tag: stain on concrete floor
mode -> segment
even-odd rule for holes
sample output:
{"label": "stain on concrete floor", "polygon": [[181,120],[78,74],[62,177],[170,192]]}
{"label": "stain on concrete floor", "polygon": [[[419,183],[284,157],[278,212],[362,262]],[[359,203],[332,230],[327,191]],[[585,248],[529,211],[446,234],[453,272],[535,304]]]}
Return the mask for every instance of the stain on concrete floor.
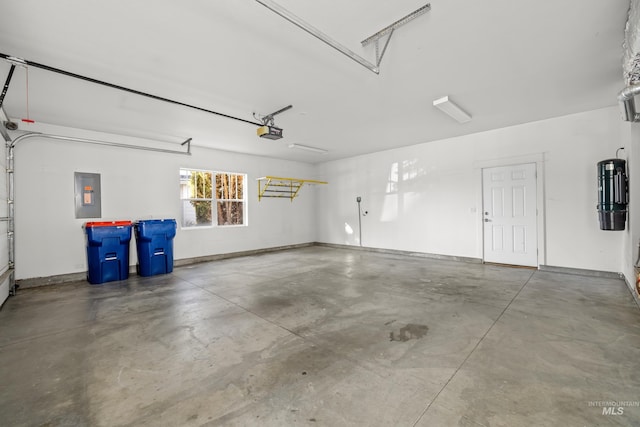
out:
{"label": "stain on concrete floor", "polygon": [[427,335],[428,330],[428,326],[419,324],[408,324],[401,328],[400,328],[398,332],[393,331],[389,333],[390,341],[406,342],[410,340],[417,340],[422,338]]}

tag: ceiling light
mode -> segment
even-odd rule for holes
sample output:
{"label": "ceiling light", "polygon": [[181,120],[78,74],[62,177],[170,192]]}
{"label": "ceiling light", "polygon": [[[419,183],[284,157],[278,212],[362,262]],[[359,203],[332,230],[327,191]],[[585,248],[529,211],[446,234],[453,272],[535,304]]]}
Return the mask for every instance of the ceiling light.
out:
{"label": "ceiling light", "polygon": [[460,123],[464,123],[471,120],[471,116],[451,101],[450,101],[448,95],[433,101],[433,106],[437,107],[442,111],[450,116]]}
{"label": "ceiling light", "polygon": [[317,153],[324,154],[328,153],[328,150],[323,149],[304,145],[296,144],[289,144],[288,147],[290,148],[294,148],[298,149],[305,150]]}

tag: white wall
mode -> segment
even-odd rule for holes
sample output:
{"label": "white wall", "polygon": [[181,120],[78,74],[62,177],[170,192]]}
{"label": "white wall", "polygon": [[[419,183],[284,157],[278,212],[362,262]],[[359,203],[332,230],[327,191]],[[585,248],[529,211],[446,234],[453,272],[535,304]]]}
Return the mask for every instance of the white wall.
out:
{"label": "white wall", "polygon": [[[318,166],[318,177],[330,181],[329,187],[318,189],[318,240],[322,242],[353,245],[358,245],[358,217],[356,196],[363,196],[362,208],[370,213],[362,219],[363,246],[476,258],[482,258],[482,225],[481,168],[491,165],[538,162],[540,189],[539,210],[544,213],[539,232],[540,264],[546,265],[617,272],[621,271],[620,249],[622,245],[622,233],[599,231],[597,213],[596,162],[613,156],[623,137],[623,127],[617,107],[603,109],[397,149],[322,164]],[[400,168],[397,192],[389,192],[389,182],[395,168]],[[350,226],[352,235],[346,231]]]}
{"label": "white wall", "polygon": [[[294,202],[284,199],[264,199],[258,203],[256,178],[267,175],[313,178],[314,167],[309,164],[192,147],[192,156],[177,155],[34,138],[19,143],[15,149],[16,279],[43,277],[87,271],[83,225],[87,221],[174,218],[180,223],[179,172],[180,167],[248,173],[248,227],[178,229],[174,242],[174,258],[179,259],[312,242],[315,238],[314,187],[305,187]],[[101,173],[102,199],[102,219],[76,219],[74,207],[74,172]],[[151,145],[148,141],[53,126],[39,125],[34,130],[61,135],[82,137],[138,145]],[[132,236],[130,263],[136,264],[135,241]],[[178,145],[169,146],[153,143],[161,148],[182,149]]]}
{"label": "white wall", "polygon": [[[316,165],[196,148],[191,157],[39,139],[24,140],[16,149],[16,279],[21,279],[87,271],[83,221],[74,217],[73,172],[101,173],[103,220],[166,218],[180,218],[178,169],[184,167],[248,173],[248,227],[179,230],[174,242],[175,259],[187,258],[317,241],[353,245],[358,245],[358,221],[356,196],[363,196],[362,208],[370,213],[361,219],[364,246],[477,258],[482,258],[481,168],[485,166],[537,161],[541,175],[539,209],[545,213],[540,232],[540,264],[626,273],[633,280],[632,265],[640,232],[640,220],[632,211],[629,232],[600,232],[597,217],[596,162],[614,156],[617,146],[635,144],[625,155],[640,157],[640,131],[622,122],[616,107],[603,109]],[[269,199],[257,202],[255,178],[266,175],[280,175],[329,180],[328,186],[306,187],[293,203],[285,199]],[[134,144],[150,144],[141,140],[44,125],[33,130]],[[135,245],[131,244],[131,265],[136,263]]]}
{"label": "white wall", "polygon": [[[640,172],[640,130],[640,124],[634,123],[627,123],[625,129],[624,138],[620,147],[626,148],[620,151],[620,158],[627,160],[627,170],[629,181],[629,200],[627,226],[623,234],[623,245],[621,250],[622,270],[629,285],[633,288],[636,282],[634,267],[635,262],[638,257],[638,245],[640,238]],[[637,296],[635,289],[632,289],[633,293]]]}

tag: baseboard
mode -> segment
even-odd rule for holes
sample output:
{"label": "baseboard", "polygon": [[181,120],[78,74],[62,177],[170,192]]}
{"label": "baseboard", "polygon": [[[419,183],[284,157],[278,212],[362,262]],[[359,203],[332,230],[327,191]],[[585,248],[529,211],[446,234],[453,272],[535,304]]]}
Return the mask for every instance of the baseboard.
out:
{"label": "baseboard", "polygon": [[71,273],[59,275],[52,276],[31,278],[25,279],[20,279],[16,280],[16,285],[21,289],[31,288],[45,286],[54,285],[79,281],[86,280],[87,276],[87,272],[81,272],[79,273]]}
{"label": "baseboard", "polygon": [[317,242],[313,245],[317,246],[328,247],[338,249],[344,249],[379,253],[417,257],[441,260],[461,262],[481,264],[483,259],[478,258],[454,256],[419,252],[379,248],[354,246],[337,244]]}
{"label": "baseboard", "polygon": [[[627,275],[623,275],[624,281],[632,295],[632,296],[639,308],[640,308],[640,286],[637,281],[636,277],[633,278],[633,284],[631,284],[626,276]],[[634,268],[634,272],[637,277],[638,271],[638,267]]]}
{"label": "baseboard", "polygon": [[174,262],[174,267],[180,267],[200,263],[233,258],[251,256],[274,252],[303,248],[313,246],[314,242],[290,245],[267,248],[220,254],[211,255],[199,257],[187,258],[176,260]]}
{"label": "baseboard", "polygon": [[[313,246],[313,242],[308,243],[289,245],[251,250],[237,252],[174,260],[174,267],[180,267],[205,262],[248,256],[252,256],[267,253],[289,250]],[[75,282],[87,280],[87,272],[78,272],[52,276],[23,279],[16,280],[16,284],[22,289]],[[136,274],[136,266],[132,264],[129,268],[130,277]]]}
{"label": "baseboard", "polygon": [[[446,255],[390,249],[354,246],[319,242],[304,243],[228,253],[180,259],[174,260],[174,267],[181,267],[200,263],[226,259],[258,255],[262,254],[316,246],[348,250],[407,256],[440,260],[480,264],[484,261],[479,258]],[[80,272],[53,276],[22,279],[16,280],[16,284],[22,289],[82,281],[86,280],[86,272]],[[542,265],[538,268],[543,271],[576,275],[607,278],[622,278],[621,274],[617,273],[583,269]],[[136,275],[136,268],[134,264],[130,268],[130,275]],[[640,305],[637,294],[632,292],[636,301]]]}
{"label": "baseboard", "polygon": [[592,277],[611,278],[619,279],[623,276],[619,273],[602,271],[585,269],[563,267],[543,265],[539,265],[539,271],[577,275]]}

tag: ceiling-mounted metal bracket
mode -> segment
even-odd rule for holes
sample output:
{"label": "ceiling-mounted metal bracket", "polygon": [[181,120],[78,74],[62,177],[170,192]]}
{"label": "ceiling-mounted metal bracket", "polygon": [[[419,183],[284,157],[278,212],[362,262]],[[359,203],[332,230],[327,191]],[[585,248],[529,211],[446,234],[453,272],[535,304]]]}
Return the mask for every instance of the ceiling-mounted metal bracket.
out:
{"label": "ceiling-mounted metal bracket", "polygon": [[427,4],[402,18],[398,20],[367,38],[361,42],[363,47],[373,42],[377,42],[381,38],[388,34],[392,33],[396,29],[404,25],[431,10],[431,4]]}
{"label": "ceiling-mounted metal bracket", "polygon": [[8,62],[16,66],[21,66],[19,67],[27,68],[28,63],[24,59],[12,56],[6,56],[4,59]]}
{"label": "ceiling-mounted metal bracket", "polygon": [[[362,46],[364,47],[372,43],[375,43],[376,62],[376,66],[380,67],[380,64],[389,44],[389,42],[396,28],[398,28],[406,24],[416,18],[422,15],[431,9],[431,4],[426,4],[426,5],[398,20],[367,38],[361,42]],[[379,46],[380,40],[386,36],[387,37],[381,53]]]}
{"label": "ceiling-mounted metal bracket", "polygon": [[274,116],[293,108],[293,105],[289,105],[285,107],[272,113],[262,116],[259,115],[254,112],[253,115],[255,119],[261,121],[261,122],[264,126],[271,125],[269,126],[274,126]]}
{"label": "ceiling-mounted metal bracket", "polygon": [[[376,64],[373,64],[359,55],[355,53],[310,24],[298,17],[281,6],[270,0],[256,0],[256,1],[313,36],[322,41],[376,74],[380,73],[379,66],[385,53],[394,30],[399,27],[404,25],[419,16],[425,13],[431,9],[431,5],[427,4],[406,16],[398,20],[361,42],[363,47],[371,43],[375,42],[376,50]],[[379,51],[379,39],[387,35],[387,39],[381,53]]]}
{"label": "ceiling-mounted metal bracket", "polygon": [[293,108],[293,105],[288,105],[288,106],[269,114],[263,117],[263,124],[267,125],[270,121],[273,126],[274,119],[274,116]]}
{"label": "ceiling-mounted metal bracket", "polygon": [[270,0],[256,0],[256,1],[313,36],[320,40],[371,71],[379,75],[379,68],[359,55],[355,53],[340,43],[336,41],[318,29],[290,12],[281,6]]}
{"label": "ceiling-mounted metal bracket", "polygon": [[383,57],[385,53],[394,30],[392,29],[389,33],[381,53],[379,51],[379,39],[376,39],[375,41],[376,61],[376,65],[379,67]]}
{"label": "ceiling-mounted metal bracket", "polygon": [[181,143],[181,146],[187,145],[187,154],[190,155],[191,155],[191,144],[192,138],[188,138],[188,139]]}

